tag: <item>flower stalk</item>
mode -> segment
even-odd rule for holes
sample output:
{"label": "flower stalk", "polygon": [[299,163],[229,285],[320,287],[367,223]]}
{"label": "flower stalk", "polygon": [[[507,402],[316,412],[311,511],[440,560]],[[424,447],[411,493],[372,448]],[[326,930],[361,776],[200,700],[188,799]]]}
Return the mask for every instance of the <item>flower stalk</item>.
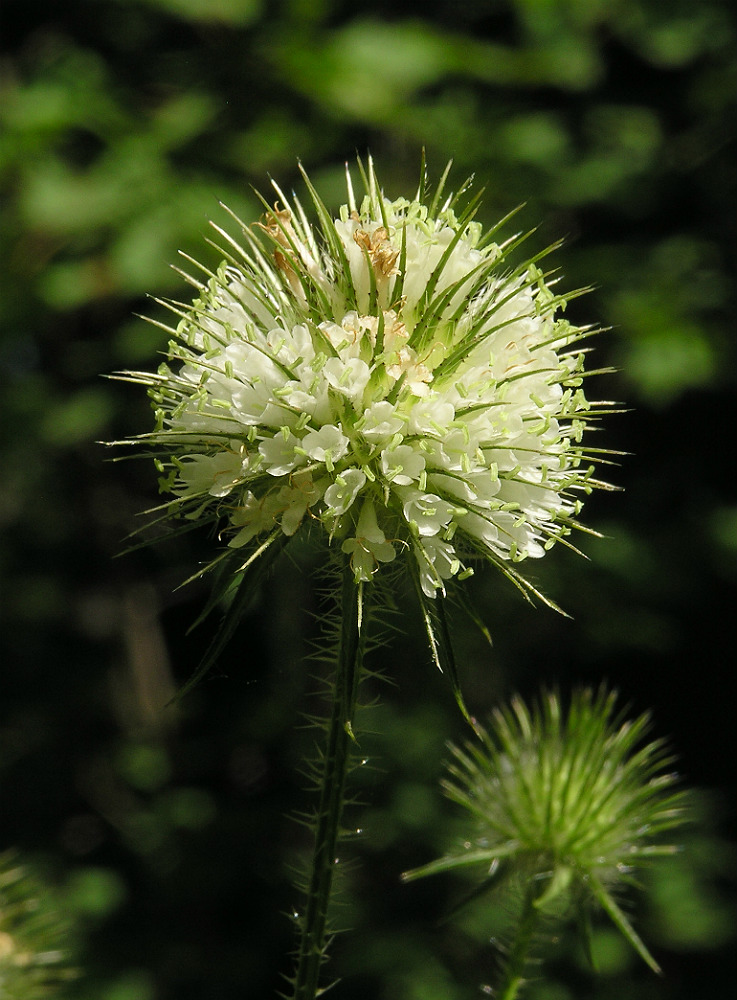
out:
{"label": "flower stalk", "polygon": [[305,912],[300,918],[300,940],[298,945],[296,970],[292,982],[294,1000],[312,1000],[319,995],[319,978],[328,942],[328,914],[339,841],[347,775],[350,767],[351,748],[355,740],[353,725],[362,665],[365,635],[363,610],[363,584],[355,582],[350,564],[347,559],[343,571],[341,607],[342,620],[335,677],[332,689],[332,706],[328,727],[315,828],[315,839]]}
{"label": "flower stalk", "polygon": [[539,883],[531,879],[526,888],[521,912],[511,946],[504,962],[501,981],[495,993],[498,1000],[515,1000],[520,994],[526,980],[525,971],[528,964],[532,945],[536,935],[540,917],[540,911],[536,906],[542,891]]}

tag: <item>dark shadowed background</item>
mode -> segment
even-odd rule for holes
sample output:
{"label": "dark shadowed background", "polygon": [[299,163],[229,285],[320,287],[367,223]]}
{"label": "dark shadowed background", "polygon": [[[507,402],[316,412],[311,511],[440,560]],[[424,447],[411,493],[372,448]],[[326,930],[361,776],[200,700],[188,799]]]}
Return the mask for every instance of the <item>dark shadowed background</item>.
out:
{"label": "dark shadowed background", "polygon": [[[457,634],[461,675],[470,708],[481,719],[500,698],[546,684],[611,683],[634,711],[653,710],[655,734],[671,738],[683,777],[700,790],[684,852],[649,884],[637,924],[666,972],[657,980],[603,923],[595,941],[601,972],[596,979],[567,937],[557,944],[551,979],[530,989],[530,1000],[731,998],[735,979],[735,588],[737,544],[735,473],[735,247],[737,243],[737,11],[720,0],[428,0],[423,4],[327,0],[0,0],[0,569],[0,849],[15,848],[76,925],[77,962],[86,972],[68,993],[79,1000],[257,1000],[274,996],[292,939],[290,866],[306,845],[287,813],[304,803],[298,765],[314,738],[300,727],[302,711],[319,708],[303,657],[316,630],[310,551],[278,569],[237,636],[221,669],[177,707],[162,708],[197,663],[217,622],[185,635],[207,596],[205,583],[177,590],[213,542],[193,534],[116,559],[141,510],[157,503],[155,470],[146,462],[113,462],[99,442],[150,429],[151,417],[143,391],[99,378],[102,372],[155,365],[166,336],[134,315],[163,315],[147,295],[178,295],[177,250],[218,263],[204,243],[209,219],[226,223],[220,200],[248,221],[262,214],[251,185],[265,191],[270,175],[299,192],[298,157],[332,208],[343,199],[343,162],[371,150],[390,198],[415,191],[423,145],[433,179],[451,157],[456,185],[472,172],[486,189],[482,221],[490,223],[524,201],[521,227],[539,226],[536,246],[567,237],[557,258],[567,287],[596,286],[569,307],[574,320],[611,328],[596,344],[595,364],[616,366],[592,394],[628,403],[629,412],[608,421],[598,444],[630,453],[609,476],[625,491],[591,497],[585,521],[608,538],[584,540],[589,562],[559,549],[534,570],[535,581],[573,616],[530,607],[500,577],[484,572],[473,581],[474,596],[495,640],[492,650],[462,622]],[[449,687],[431,666],[415,616],[408,612],[376,662],[387,674],[363,744],[369,764],[357,777],[363,803],[349,818],[365,832],[353,845],[345,920],[354,930],[334,948],[335,1000],[471,1000],[492,974],[494,915],[477,908],[453,924],[441,920],[461,891],[452,879],[401,887],[398,873],[436,855],[454,833],[455,813],[437,791],[447,740],[465,735]]]}

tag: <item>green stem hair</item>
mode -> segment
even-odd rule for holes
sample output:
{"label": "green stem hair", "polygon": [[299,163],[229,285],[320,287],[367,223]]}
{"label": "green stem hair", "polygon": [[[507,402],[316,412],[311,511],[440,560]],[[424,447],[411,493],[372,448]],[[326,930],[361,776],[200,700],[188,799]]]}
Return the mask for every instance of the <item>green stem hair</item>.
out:
{"label": "green stem hair", "polygon": [[353,724],[362,664],[365,635],[363,624],[363,584],[356,584],[347,560],[343,570],[341,612],[342,618],[331,714],[328,725],[327,742],[320,784],[320,799],[316,818],[314,851],[307,889],[306,909],[300,921],[301,929],[296,971],[292,980],[294,1000],[312,1000],[319,995],[319,977],[329,941],[327,921],[345,793],[346,779],[350,764],[351,745],[354,741]]}
{"label": "green stem hair", "polygon": [[515,934],[504,963],[501,979],[493,995],[500,1000],[517,1000],[526,982],[525,970],[529,961],[531,948],[535,939],[540,918],[540,911],[537,904],[541,893],[540,882],[531,878],[525,890],[521,911],[519,915]]}

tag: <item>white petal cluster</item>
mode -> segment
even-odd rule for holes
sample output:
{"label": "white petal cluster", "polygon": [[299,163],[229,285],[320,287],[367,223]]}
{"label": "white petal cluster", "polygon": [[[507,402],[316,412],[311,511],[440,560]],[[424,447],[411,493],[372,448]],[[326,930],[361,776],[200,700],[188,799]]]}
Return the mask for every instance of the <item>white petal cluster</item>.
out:
{"label": "white petal cluster", "polygon": [[279,202],[256,227],[242,227],[240,243],[220,230],[227,260],[198,286],[198,297],[191,306],[170,305],[180,318],[166,363],[156,375],[134,374],[149,385],[158,420],[152,435],[175,513],[215,522],[226,545],[236,549],[259,544],[276,532],[291,536],[305,523],[317,525],[349,556],[356,580],[366,581],[403,552],[415,561],[415,575],[428,598],[445,591],[446,580],[469,573],[475,557],[506,565],[542,555],[558,537],[568,533],[591,480],[580,437],[592,414],[582,389],[583,355],[579,342],[588,332],[557,318],[566,301],[554,293],[534,262],[514,267],[507,261],[515,239],[500,245],[482,234],[471,206],[463,210],[455,199],[429,206],[422,192],[415,201],[385,199],[370,168],[365,197],[357,205],[349,180],[347,205],[332,219],[307,181],[320,224],[313,227],[298,200],[288,201],[277,187]]}

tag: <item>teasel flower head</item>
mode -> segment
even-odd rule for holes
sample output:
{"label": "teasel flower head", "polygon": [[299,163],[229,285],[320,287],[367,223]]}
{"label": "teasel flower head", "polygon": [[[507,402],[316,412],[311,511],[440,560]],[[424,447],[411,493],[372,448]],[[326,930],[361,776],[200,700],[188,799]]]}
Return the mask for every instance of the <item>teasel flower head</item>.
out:
{"label": "teasel flower head", "polygon": [[21,1000],[37,1000],[67,993],[69,983],[80,975],[71,962],[73,947],[73,928],[71,922],[51,900],[49,889],[25,864],[21,864],[15,852],[7,851],[0,855],[0,996]]}
{"label": "teasel flower head", "polygon": [[468,836],[444,857],[405,874],[405,881],[444,871],[467,868],[482,870],[475,896],[504,887],[524,893],[538,914],[564,916],[572,911],[578,918],[588,950],[590,936],[589,911],[600,906],[653,970],[660,970],[618,901],[624,890],[636,885],[636,870],[678,850],[663,837],[685,822],[687,798],[672,767],[673,760],[663,740],[645,741],[651,719],[646,713],[631,721],[616,710],[616,693],[601,689],[596,695],[587,689],[574,693],[566,713],[557,694],[548,692],[532,711],[518,698],[494,712],[489,731],[477,725],[478,740],[451,749],[453,757],[442,785],[448,797],[462,807],[469,821]]}
{"label": "teasel flower head", "polygon": [[470,196],[468,182],[454,195],[444,196],[447,169],[432,196],[423,177],[414,199],[385,197],[371,161],[360,171],[365,193],[357,198],[347,170],[347,201],[333,218],[303,171],[314,223],[297,197],[288,198],[275,183],[275,199],[255,226],[234,218],[236,236],[215,225],[222,264],[213,272],[190,260],[200,276],[184,275],[197,292],[193,303],[164,302],[178,318],[159,372],[124,372],[121,377],[147,385],[156,416],[155,430],[123,443],[141,445],[157,459],[162,490],[171,497],[159,515],[214,526],[223,547],[219,555],[240,569],[272,546],[276,549],[311,524],[349,558],[357,582],[368,582],[400,556],[408,559],[419,593],[428,600],[445,593],[449,581],[469,575],[478,560],[490,561],[524,589],[518,563],[540,557],[575,527],[584,497],[601,482],[593,478],[593,451],[582,438],[608,405],[586,400],[583,343],[594,331],[563,319],[567,297],[557,290],[557,279],[539,267],[550,248],[519,264],[511,261],[525,235],[498,240],[501,223],[486,232],[476,219],[481,195]]}

